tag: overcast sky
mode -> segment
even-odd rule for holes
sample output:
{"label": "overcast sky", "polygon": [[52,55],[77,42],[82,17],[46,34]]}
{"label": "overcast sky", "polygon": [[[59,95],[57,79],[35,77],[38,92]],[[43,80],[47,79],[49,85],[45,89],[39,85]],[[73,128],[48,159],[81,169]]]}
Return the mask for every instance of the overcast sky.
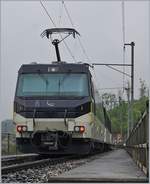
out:
{"label": "overcast sky", "polygon": [[[37,62],[40,63],[49,63],[55,60],[55,52],[53,47],[46,38],[41,39],[40,34],[44,29],[53,27],[51,21],[42,8],[39,1],[25,1],[21,2],[17,1],[1,1],[1,50],[1,101],[1,119],[12,118],[13,106],[13,101],[17,76],[17,72],[20,66],[25,63]],[[87,2],[73,1],[70,2],[66,1],[66,5],[70,14],[76,29],[80,32],[82,43],[91,62],[108,63],[123,63],[122,50],[123,43],[122,24],[122,16],[121,1],[110,1],[106,2],[100,1],[85,1]],[[138,98],[139,94],[139,77],[146,81],[147,85],[149,80],[149,40],[149,11],[150,3],[147,1],[125,1],[125,39],[126,43],[133,41],[136,43],[135,50],[135,98]],[[123,83],[122,74],[121,74],[103,66],[100,66],[94,69],[97,80],[97,84],[99,89],[111,87],[122,87]],[[44,4],[56,25],[59,27],[71,27],[70,23],[64,9],[63,10],[61,1],[46,1]],[[70,38],[66,41],[77,61],[81,61],[86,62],[87,60],[80,47],[78,39]],[[62,43],[60,49],[62,60],[69,62],[74,62],[72,58]],[[130,63],[130,47],[126,49],[126,63]],[[125,76],[125,84],[129,78]],[[130,73],[130,69],[126,69],[126,72]],[[117,92],[113,91],[107,90],[107,92]],[[100,93],[104,92],[102,89]]]}

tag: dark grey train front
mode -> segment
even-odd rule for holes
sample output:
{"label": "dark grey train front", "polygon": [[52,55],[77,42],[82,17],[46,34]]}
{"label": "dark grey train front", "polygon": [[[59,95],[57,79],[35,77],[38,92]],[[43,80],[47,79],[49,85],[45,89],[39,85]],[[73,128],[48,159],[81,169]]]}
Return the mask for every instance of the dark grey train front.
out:
{"label": "dark grey train front", "polygon": [[14,121],[16,125],[16,138],[18,149],[22,152],[37,152],[43,154],[87,154],[95,150],[100,150],[102,151],[108,147],[111,143],[111,130],[110,121],[100,101],[94,86],[88,64],[70,64],[60,62],[62,63],[44,64],[34,64],[22,65],[18,73],[18,78],[14,103]]}

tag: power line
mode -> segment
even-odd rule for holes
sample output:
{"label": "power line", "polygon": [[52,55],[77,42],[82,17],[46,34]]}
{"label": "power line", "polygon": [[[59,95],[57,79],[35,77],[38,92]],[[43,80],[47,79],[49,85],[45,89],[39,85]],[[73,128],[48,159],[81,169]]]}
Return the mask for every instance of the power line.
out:
{"label": "power line", "polygon": [[[122,1],[121,5],[122,7],[122,37],[123,41],[122,39],[123,43],[123,56],[122,54],[123,60],[123,64],[125,64],[125,46],[124,48],[125,40],[125,5],[123,0]],[[124,93],[125,81],[125,76],[123,73],[123,91]],[[125,74],[125,67],[123,67],[123,71]]]}
{"label": "power line", "polygon": [[77,36],[77,37],[79,41],[80,46],[84,54],[89,62],[91,63],[91,61],[88,56],[83,45],[79,36]]}
{"label": "power line", "polygon": [[40,0],[40,3],[43,8],[50,19],[54,27],[56,27],[56,25],[53,20],[46,8],[42,2],[42,0]]}
{"label": "power line", "polygon": [[71,17],[68,10],[66,5],[64,1],[65,0],[62,0],[62,3],[66,12],[72,26],[73,28],[74,26],[74,25]]}
{"label": "power line", "polygon": [[130,75],[126,73],[115,68],[111,66],[107,65],[106,66],[118,72],[128,76],[128,77],[132,77]]}
{"label": "power line", "polygon": [[131,66],[129,67],[133,66],[131,64],[127,64],[113,63],[92,63],[92,65],[105,65],[105,66],[109,65],[112,66],[110,65],[115,66]]}
{"label": "power line", "polygon": [[[62,4],[64,5],[64,8],[68,17],[69,20],[73,28],[75,27],[72,19],[70,14],[64,1],[65,0],[62,0]],[[86,59],[90,62],[91,62],[89,58],[83,45],[79,36],[77,36],[79,43],[80,46],[83,52],[86,57]]]}
{"label": "power line", "polygon": [[61,4],[59,17],[58,24],[61,28],[61,22],[63,15],[63,4]]}
{"label": "power line", "polygon": [[122,31],[123,41],[123,45],[125,42],[125,5],[123,0],[121,6],[122,4]]}
{"label": "power line", "polygon": [[[106,76],[106,73],[103,73],[102,71],[98,73],[104,77],[102,78],[108,79],[108,81],[112,81],[114,83],[118,86],[120,85],[118,82],[111,77],[110,78],[107,74]],[[95,72],[95,67],[93,71]],[[96,75],[96,74],[95,73],[95,75]]]}
{"label": "power line", "polygon": [[[43,8],[50,19],[54,27],[57,27],[55,23],[49,13],[46,8],[42,2],[42,0],[40,0],[40,3]],[[77,62],[75,58],[70,49],[64,39],[63,42],[69,53],[75,62]],[[62,36],[59,32],[59,34],[62,40],[64,38]]]}

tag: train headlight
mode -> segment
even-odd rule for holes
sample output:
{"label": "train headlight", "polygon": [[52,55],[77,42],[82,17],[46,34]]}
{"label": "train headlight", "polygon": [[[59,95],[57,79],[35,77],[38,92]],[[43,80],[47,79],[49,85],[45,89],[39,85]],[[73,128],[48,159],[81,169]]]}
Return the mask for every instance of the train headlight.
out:
{"label": "train headlight", "polygon": [[82,134],[85,130],[85,127],[84,126],[80,126],[80,131]]}
{"label": "train headlight", "polygon": [[57,67],[48,67],[48,72],[58,72],[59,68]]}
{"label": "train headlight", "polygon": [[16,130],[17,128],[17,132],[21,132],[22,131],[22,127],[21,126],[17,126]]}
{"label": "train headlight", "polygon": [[17,132],[21,133],[22,132],[26,132],[27,130],[27,126],[23,125],[18,125],[16,129],[17,129]]}
{"label": "train headlight", "polygon": [[83,133],[85,131],[85,127],[83,126],[74,126],[74,131],[76,132]]}
{"label": "train headlight", "polygon": [[22,126],[22,130],[23,132],[27,131],[27,126]]}
{"label": "train headlight", "polygon": [[75,132],[79,132],[80,129],[79,126],[75,126],[74,129]]}

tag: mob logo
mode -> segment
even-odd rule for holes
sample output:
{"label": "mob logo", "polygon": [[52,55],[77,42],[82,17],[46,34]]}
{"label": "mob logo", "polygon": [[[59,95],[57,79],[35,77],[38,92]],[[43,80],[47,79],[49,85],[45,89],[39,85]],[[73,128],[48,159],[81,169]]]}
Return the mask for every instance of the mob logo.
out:
{"label": "mob logo", "polygon": [[51,107],[54,107],[55,105],[56,104],[49,101],[47,101],[47,105]]}

